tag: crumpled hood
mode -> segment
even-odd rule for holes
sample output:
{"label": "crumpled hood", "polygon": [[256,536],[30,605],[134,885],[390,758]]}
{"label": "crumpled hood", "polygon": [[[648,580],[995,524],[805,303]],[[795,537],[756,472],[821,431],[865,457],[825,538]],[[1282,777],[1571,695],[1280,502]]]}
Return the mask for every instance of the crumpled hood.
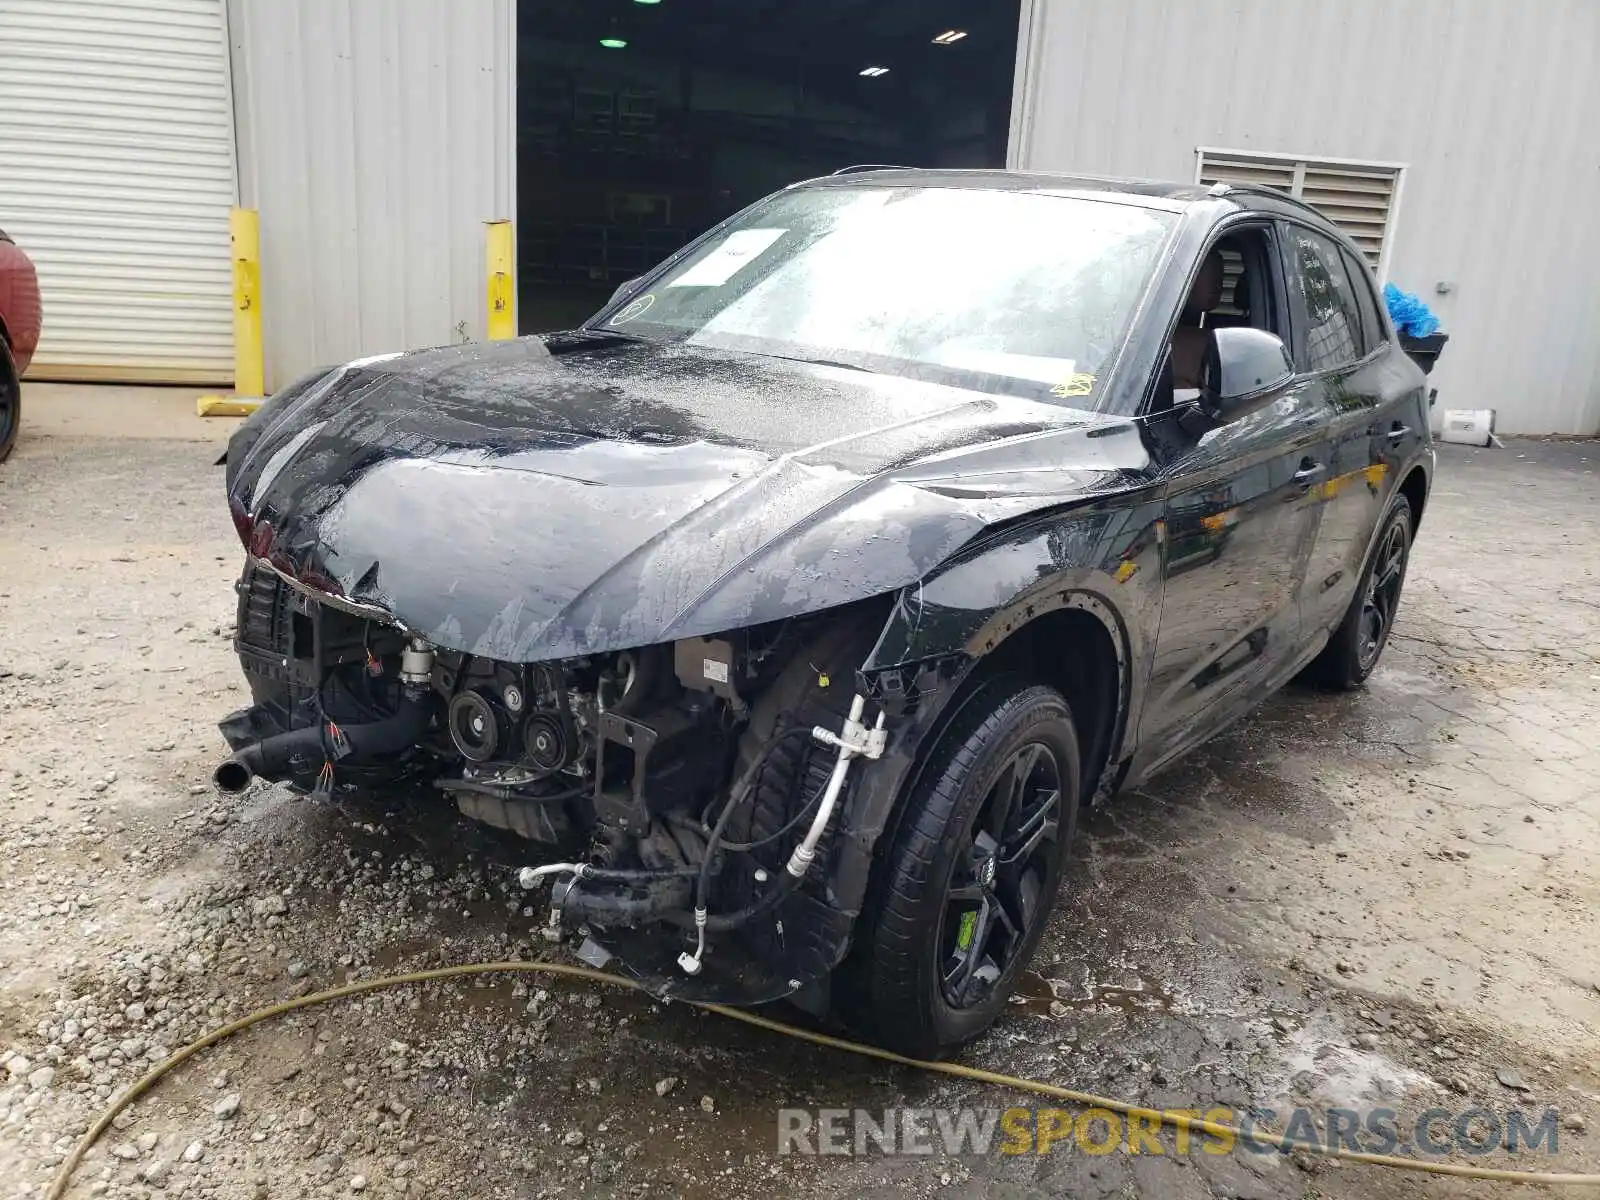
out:
{"label": "crumpled hood", "polygon": [[249,551],[307,587],[380,609],[439,646],[509,661],[537,661],[708,634],[864,599],[912,583],[996,520],[1109,490],[1144,459],[1133,425],[1052,404],[779,359],[576,334],[459,347],[354,363],[281,392],[235,435],[228,453],[228,493],[234,519]]}

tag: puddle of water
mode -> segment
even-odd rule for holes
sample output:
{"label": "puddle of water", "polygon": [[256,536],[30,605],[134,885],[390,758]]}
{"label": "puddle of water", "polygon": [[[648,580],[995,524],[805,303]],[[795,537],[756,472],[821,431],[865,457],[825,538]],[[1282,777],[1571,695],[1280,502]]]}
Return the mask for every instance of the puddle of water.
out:
{"label": "puddle of water", "polygon": [[1023,974],[1012,997],[1012,1003],[1036,1015],[1058,1018],[1069,1013],[1118,1012],[1128,1015],[1151,1012],[1170,1015],[1186,1011],[1173,994],[1159,981],[1136,975],[1133,982],[1113,983],[1089,981],[1082,988],[1062,979],[1047,977],[1031,968]]}

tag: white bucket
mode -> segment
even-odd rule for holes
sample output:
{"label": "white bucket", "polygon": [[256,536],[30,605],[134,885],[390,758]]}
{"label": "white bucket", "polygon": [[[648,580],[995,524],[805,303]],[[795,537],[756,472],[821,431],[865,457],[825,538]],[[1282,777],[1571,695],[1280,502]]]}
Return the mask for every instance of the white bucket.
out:
{"label": "white bucket", "polygon": [[1440,436],[1442,441],[1477,446],[1489,446],[1493,440],[1495,410],[1446,410],[1443,414]]}

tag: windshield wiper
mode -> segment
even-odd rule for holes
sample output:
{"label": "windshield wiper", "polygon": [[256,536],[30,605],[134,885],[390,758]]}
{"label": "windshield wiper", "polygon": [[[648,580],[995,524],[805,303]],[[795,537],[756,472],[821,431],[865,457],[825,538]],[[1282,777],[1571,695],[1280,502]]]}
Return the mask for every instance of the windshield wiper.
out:
{"label": "windshield wiper", "polygon": [[579,326],[579,332],[595,336],[605,337],[632,343],[651,344],[651,340],[635,334],[626,333],[606,327]]}
{"label": "windshield wiper", "polygon": [[845,369],[870,374],[881,374],[882,372],[858,364],[836,360],[774,353],[767,356],[786,360],[811,364]]}

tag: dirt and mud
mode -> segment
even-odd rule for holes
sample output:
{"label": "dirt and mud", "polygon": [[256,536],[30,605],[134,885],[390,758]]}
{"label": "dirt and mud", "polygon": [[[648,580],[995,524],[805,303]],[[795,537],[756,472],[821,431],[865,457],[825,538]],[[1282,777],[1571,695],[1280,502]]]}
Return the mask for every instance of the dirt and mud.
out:
{"label": "dirt and mud", "polygon": [[[1542,1170],[1600,1170],[1600,513],[1600,447],[1513,441],[1506,450],[1444,450],[1393,643],[1368,689],[1337,698],[1294,687],[1172,771],[1084,823],[1070,888],[1011,1012],[963,1061],[1165,1107],[1394,1107],[1404,1123],[1427,1108],[1558,1111],[1557,1151],[1453,1153],[1450,1160]],[[540,911],[511,883],[522,848],[430,805],[317,804],[262,785],[241,800],[218,800],[207,781],[223,747],[213,722],[244,699],[230,643],[238,555],[213,462],[225,430],[182,419],[161,396],[33,387],[23,442],[0,478],[0,1198],[36,1196],[105,1101],[166,1054],[225,1020],[281,998],[354,979],[445,963],[545,955]],[[1497,1194],[1494,1186],[1247,1153],[1088,1154],[1065,1142],[1046,1155],[778,1156],[778,1109],[1006,1106],[1018,1097],[820,1051],[629,992],[533,978],[404,988],[289,1016],[208,1051],[127,1112],[79,1170],[73,1196],[748,1196],[1399,1197]]]}

